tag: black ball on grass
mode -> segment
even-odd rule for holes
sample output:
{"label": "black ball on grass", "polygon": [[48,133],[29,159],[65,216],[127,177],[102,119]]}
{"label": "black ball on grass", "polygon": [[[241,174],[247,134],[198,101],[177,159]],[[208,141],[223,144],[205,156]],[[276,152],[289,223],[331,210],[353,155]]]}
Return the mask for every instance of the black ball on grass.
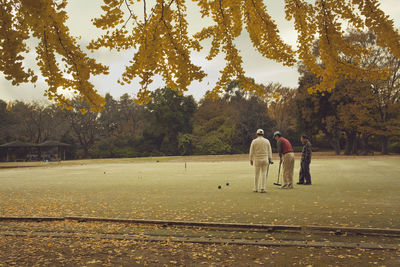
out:
{"label": "black ball on grass", "polygon": [[229,186],[231,184],[228,182],[227,181],[226,186]]}
{"label": "black ball on grass", "polygon": [[218,189],[221,189],[221,185],[220,186],[219,184]]}

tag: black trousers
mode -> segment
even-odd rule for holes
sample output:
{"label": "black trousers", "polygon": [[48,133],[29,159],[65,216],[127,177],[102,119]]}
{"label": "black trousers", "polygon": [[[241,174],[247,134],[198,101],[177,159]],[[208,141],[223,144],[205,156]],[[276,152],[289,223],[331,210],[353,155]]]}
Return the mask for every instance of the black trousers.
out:
{"label": "black trousers", "polygon": [[310,163],[309,162],[301,161],[301,167],[299,177],[299,182],[302,183],[311,183],[310,167]]}

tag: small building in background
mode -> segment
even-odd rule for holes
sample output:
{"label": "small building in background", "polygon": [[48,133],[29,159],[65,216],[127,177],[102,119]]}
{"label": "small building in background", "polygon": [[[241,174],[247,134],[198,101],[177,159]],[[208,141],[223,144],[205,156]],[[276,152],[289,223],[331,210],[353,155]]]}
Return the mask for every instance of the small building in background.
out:
{"label": "small building in background", "polygon": [[36,144],[28,143],[20,141],[15,141],[0,145],[0,161],[56,161],[65,160],[66,156],[66,151],[71,146],[68,144],[56,141],[47,141],[40,144]]}
{"label": "small building in background", "polygon": [[65,160],[66,158],[66,150],[71,146],[68,144],[56,141],[47,141],[42,143],[35,146],[39,151],[39,155],[41,160],[46,161],[54,161]]}
{"label": "small building in background", "polygon": [[33,151],[35,146],[34,144],[24,142],[20,141],[16,140],[18,141],[15,141],[0,145],[0,149],[2,150],[2,154],[6,162],[7,161],[28,161],[32,160],[32,151],[33,153],[36,151]]}

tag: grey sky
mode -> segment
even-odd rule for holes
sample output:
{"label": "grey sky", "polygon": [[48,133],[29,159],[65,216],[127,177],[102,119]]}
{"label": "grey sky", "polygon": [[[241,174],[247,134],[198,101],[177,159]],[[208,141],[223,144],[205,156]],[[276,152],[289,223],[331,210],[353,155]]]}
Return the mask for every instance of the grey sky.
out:
{"label": "grey sky", "polygon": [[[285,86],[297,87],[298,75],[296,67],[290,68],[264,58],[252,47],[248,35],[245,33],[237,39],[236,43],[242,55],[247,76],[255,78],[257,83],[278,82]],[[110,93],[116,98],[125,93],[135,96],[139,88],[137,80],[128,85],[122,86],[117,83],[126,66],[133,55],[132,51],[117,52],[104,49],[89,54],[110,67],[110,74],[106,76],[95,76],[92,80],[100,94]],[[94,39],[102,33],[91,24],[90,20],[98,16],[101,12],[100,6],[103,1],[99,0],[69,0],[67,9],[69,16],[68,25],[73,36],[82,36],[80,43],[83,47],[87,45],[91,39]],[[200,99],[206,91],[212,89],[219,76],[219,72],[225,65],[222,55],[211,61],[207,61],[205,57],[208,51],[209,41],[202,42],[205,49],[199,53],[195,53],[191,56],[195,64],[200,65],[208,75],[201,83],[195,81],[190,85],[188,94],[192,94],[196,99]],[[12,86],[10,82],[5,79],[1,72],[0,77],[0,99],[7,101],[18,100],[30,101],[35,100],[44,101],[43,94],[47,84],[39,80],[35,89],[32,84],[25,84],[18,86]],[[295,47],[297,36],[292,24],[284,19],[283,0],[264,0],[268,8],[269,13],[278,25],[282,39]],[[400,28],[400,6],[398,0],[381,0],[381,8],[394,20],[396,28]],[[197,8],[188,0],[189,29],[191,33],[199,31],[204,24],[200,19]],[[163,86],[162,79],[156,77],[151,89]],[[33,56],[28,57],[27,65],[35,67]]]}

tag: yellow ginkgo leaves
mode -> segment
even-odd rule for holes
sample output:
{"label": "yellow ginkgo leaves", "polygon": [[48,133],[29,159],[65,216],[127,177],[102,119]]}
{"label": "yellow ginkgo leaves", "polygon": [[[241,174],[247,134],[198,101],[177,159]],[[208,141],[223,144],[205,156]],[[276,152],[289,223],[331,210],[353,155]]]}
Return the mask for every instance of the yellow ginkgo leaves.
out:
{"label": "yellow ginkgo leaves", "polygon": [[[310,88],[308,92],[331,91],[340,79],[369,80],[384,79],[388,74],[387,70],[364,68],[360,62],[369,55],[369,51],[346,40],[345,28],[349,26],[358,31],[371,30],[377,37],[377,45],[386,49],[395,57],[400,58],[400,34],[394,27],[393,23],[379,7],[379,0],[285,0],[284,8],[286,19],[293,22],[298,36],[296,48],[292,48],[281,39],[277,25],[268,12],[267,7],[264,0],[193,0],[205,21],[203,30],[191,36],[188,29],[189,23],[204,23],[188,19],[187,0],[103,0],[102,9],[104,13],[92,20],[93,24],[106,32],[87,46],[89,50],[104,48],[132,51],[131,59],[119,81],[122,85],[131,83],[133,79],[139,79],[140,86],[137,93],[137,102],[141,104],[150,101],[150,88],[155,76],[161,76],[167,86],[181,93],[187,90],[192,81],[202,81],[206,75],[200,66],[194,64],[191,56],[202,49],[200,41],[211,38],[211,45],[207,59],[212,61],[218,55],[223,55],[226,63],[215,86],[210,92],[209,97],[217,97],[230,81],[236,80],[244,90],[264,94],[264,89],[246,75],[241,55],[235,44],[236,39],[246,30],[254,48],[264,57],[281,63],[286,66],[292,66],[299,61],[319,78],[320,83]],[[37,76],[32,70],[24,68],[24,53],[30,52],[26,41],[32,36],[38,39],[40,43],[36,46],[37,60],[41,73],[48,85],[45,95],[66,107],[70,106],[69,100],[61,93],[59,89],[69,89],[80,93],[82,97],[86,98],[93,110],[102,110],[105,101],[97,92],[90,80],[93,75],[108,73],[108,68],[98,63],[82,51],[75,38],[70,35],[66,23],[67,15],[65,9],[67,1],[39,0],[0,0],[1,21],[0,26],[0,71],[15,85],[25,82],[36,82]],[[319,53],[315,54],[313,50],[318,41]]]}
{"label": "yellow ginkgo leaves", "polygon": [[42,75],[48,86],[44,94],[51,100],[57,101],[60,105],[70,108],[70,102],[63,94],[61,90],[65,89],[79,92],[90,104],[92,110],[102,110],[105,100],[98,94],[93,85],[89,80],[92,75],[104,74],[108,73],[108,68],[98,63],[83,52],[77,43],[77,39],[71,36],[66,25],[67,15],[65,11],[66,1],[34,0],[13,0],[11,1],[0,1],[1,22],[0,27],[0,69],[5,75],[6,79],[11,80],[14,85],[29,81],[34,83],[37,79],[37,75],[31,69],[25,70],[24,65],[24,54],[29,53],[30,49],[26,42],[31,36],[38,40],[36,47],[36,61]]}

